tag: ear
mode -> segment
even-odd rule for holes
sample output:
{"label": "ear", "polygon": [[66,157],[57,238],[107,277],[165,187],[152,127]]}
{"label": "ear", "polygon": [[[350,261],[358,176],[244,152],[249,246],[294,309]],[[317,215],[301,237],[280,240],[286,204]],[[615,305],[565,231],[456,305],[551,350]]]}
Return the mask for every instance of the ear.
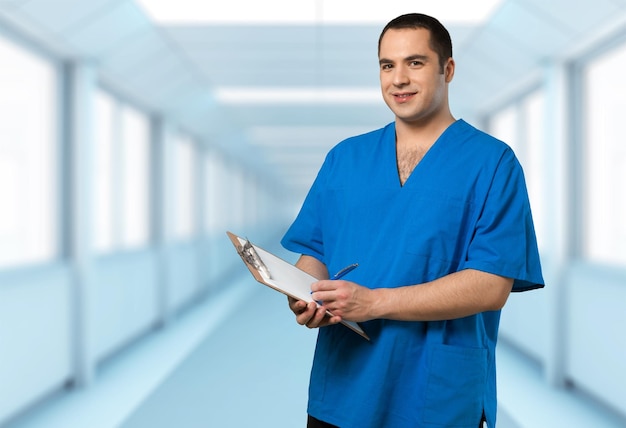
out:
{"label": "ear", "polygon": [[446,83],[450,83],[452,80],[454,76],[455,68],[455,62],[453,58],[449,58],[446,63],[444,67],[444,71],[445,79]]}

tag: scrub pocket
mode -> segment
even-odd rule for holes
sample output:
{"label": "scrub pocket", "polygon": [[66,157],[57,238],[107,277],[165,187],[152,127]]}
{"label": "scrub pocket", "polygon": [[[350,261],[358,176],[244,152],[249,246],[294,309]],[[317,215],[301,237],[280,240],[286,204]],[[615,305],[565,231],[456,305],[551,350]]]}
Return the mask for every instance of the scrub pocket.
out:
{"label": "scrub pocket", "polygon": [[410,207],[406,211],[416,213],[410,216],[404,232],[409,235],[406,247],[407,252],[429,258],[429,263],[442,263],[448,265],[454,261],[462,260],[465,256],[465,249],[469,240],[473,234],[474,212],[473,205],[462,200],[444,195],[425,195],[421,194],[415,196]]}
{"label": "scrub pocket", "polygon": [[482,349],[443,345],[435,345],[431,351],[425,404],[421,418],[428,427],[434,426],[464,428],[475,428],[481,419],[483,411],[487,368],[487,349]]}

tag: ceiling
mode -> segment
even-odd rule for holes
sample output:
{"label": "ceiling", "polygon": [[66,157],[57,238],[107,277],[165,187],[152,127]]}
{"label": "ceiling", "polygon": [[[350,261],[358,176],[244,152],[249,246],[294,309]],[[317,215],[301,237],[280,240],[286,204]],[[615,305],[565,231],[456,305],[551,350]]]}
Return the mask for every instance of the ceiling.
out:
{"label": "ceiling", "polygon": [[[134,0],[0,0],[0,31],[25,35],[24,40],[43,46],[47,51],[68,60],[79,58],[98,63],[103,84],[148,110],[170,118],[175,123],[254,170],[262,171],[298,198],[306,192],[328,149],[345,137],[382,126],[394,119],[379,95],[376,44],[382,24],[300,24],[296,25],[218,24],[156,25]],[[504,0],[487,22],[477,27],[454,23],[447,25],[452,35],[457,69],[451,88],[451,106],[456,117],[478,117],[481,111],[495,104],[521,82],[531,79],[547,60],[583,47],[601,31],[626,29],[626,0],[573,1],[569,0]]]}

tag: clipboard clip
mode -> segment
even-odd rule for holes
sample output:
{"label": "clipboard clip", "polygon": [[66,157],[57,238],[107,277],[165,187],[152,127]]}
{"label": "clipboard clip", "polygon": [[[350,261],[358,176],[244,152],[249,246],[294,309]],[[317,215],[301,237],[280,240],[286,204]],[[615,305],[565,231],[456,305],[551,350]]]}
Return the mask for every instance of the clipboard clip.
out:
{"label": "clipboard clip", "polygon": [[246,263],[252,266],[264,276],[269,279],[271,279],[271,276],[269,270],[265,265],[250,241],[246,238],[245,244],[238,246],[237,250],[239,254]]}

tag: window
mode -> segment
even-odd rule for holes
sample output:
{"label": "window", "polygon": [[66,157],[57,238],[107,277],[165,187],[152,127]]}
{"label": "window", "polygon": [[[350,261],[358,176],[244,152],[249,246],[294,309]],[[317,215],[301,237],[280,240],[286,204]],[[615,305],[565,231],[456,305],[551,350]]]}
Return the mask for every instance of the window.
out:
{"label": "window", "polygon": [[544,104],[545,100],[543,91],[535,91],[523,101],[522,107],[524,112],[524,122],[521,128],[525,130],[525,143],[524,158],[522,162],[524,169],[538,243],[540,249],[545,242],[544,238],[547,232],[545,224],[546,220],[545,206],[546,200],[545,192],[546,186],[543,172],[547,166],[545,163],[545,150],[546,146],[544,140],[545,131],[544,122]]}
{"label": "window", "polygon": [[514,151],[523,168],[532,211],[535,228],[539,247],[544,243],[543,238],[546,232],[545,202],[543,170],[545,154],[544,133],[544,95],[543,91],[538,90],[531,93],[516,103],[493,116],[490,122],[490,132],[497,138],[508,144]]}
{"label": "window", "polygon": [[175,178],[175,182],[174,205],[175,209],[174,222],[174,236],[178,239],[186,239],[191,237],[195,231],[196,188],[195,184],[196,168],[195,169],[194,143],[192,139],[182,135],[177,135],[174,140]]}
{"label": "window", "polygon": [[58,256],[58,204],[57,119],[56,114],[58,87],[58,75],[54,65],[36,56],[7,40],[0,38],[0,199],[2,206],[0,213],[0,268],[48,261]]}
{"label": "window", "polygon": [[149,194],[150,164],[150,152],[149,147],[150,137],[148,119],[138,111],[127,106],[122,109],[121,119],[123,132],[122,166],[121,170],[124,181],[121,190],[123,195],[121,245],[126,248],[139,247],[147,244],[150,237],[150,214],[149,210],[150,204]]}
{"label": "window", "polygon": [[615,70],[623,70],[626,66],[626,44],[606,54],[587,66],[583,72],[583,82],[585,90],[584,117],[586,121],[586,126],[583,161],[585,174],[584,193],[585,209],[583,222],[585,235],[584,250],[585,257],[593,261],[620,264],[626,263],[626,166],[626,147],[623,143],[622,113],[626,110],[626,82],[622,79],[615,79]]}
{"label": "window", "polygon": [[94,217],[95,230],[94,237],[94,247],[99,253],[145,246],[149,240],[150,221],[149,210],[150,139],[148,118],[139,111],[121,103],[105,92],[98,91],[95,102],[95,124]]}
{"label": "window", "polygon": [[507,144],[517,153],[519,148],[516,123],[517,119],[517,111],[514,105],[503,110],[492,116],[489,122],[489,128],[491,135],[501,140]]}
{"label": "window", "polygon": [[204,170],[205,176],[205,198],[207,207],[204,220],[204,228],[206,233],[211,236],[217,233],[221,228],[221,219],[220,215],[223,208],[220,203],[221,187],[225,184],[222,179],[222,173],[220,159],[215,152],[209,151],[205,158],[205,166]]}
{"label": "window", "polygon": [[239,229],[243,228],[246,224],[246,210],[248,201],[245,200],[246,196],[245,173],[242,166],[236,166],[232,165],[227,178],[230,180],[230,191],[229,206],[232,213],[229,218],[229,222],[234,228]]}
{"label": "window", "polygon": [[114,246],[113,183],[114,170],[113,157],[113,149],[115,122],[115,102],[111,97],[102,92],[98,92],[95,101],[95,146],[94,155],[95,159],[94,178],[95,189],[94,194],[94,211],[93,209],[95,231],[94,236],[94,247],[101,252],[112,250]]}

